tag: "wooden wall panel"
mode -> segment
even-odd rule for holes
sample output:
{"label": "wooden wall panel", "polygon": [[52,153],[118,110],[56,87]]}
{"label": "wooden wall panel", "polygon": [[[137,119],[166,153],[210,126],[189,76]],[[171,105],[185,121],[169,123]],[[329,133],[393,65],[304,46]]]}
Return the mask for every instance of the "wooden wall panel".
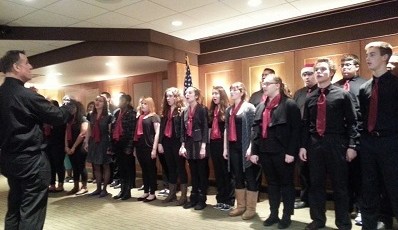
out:
{"label": "wooden wall panel", "polygon": [[294,65],[294,52],[287,52],[283,53],[263,56],[247,59],[242,60],[242,76],[245,80],[248,87],[247,88],[249,95],[260,89],[261,74],[262,74],[264,68],[270,68],[275,70],[276,74],[282,78],[284,83],[289,87],[293,86],[295,82],[293,69]]}
{"label": "wooden wall panel", "polygon": [[204,98],[204,104],[209,106],[211,101],[211,97],[212,87],[216,85],[220,85],[223,86],[229,96],[229,88],[231,84],[238,81],[242,82],[246,85],[242,78],[242,70],[241,61],[233,61],[231,62],[220,63],[215,65],[209,65],[201,66],[199,70],[199,87],[201,91]]}

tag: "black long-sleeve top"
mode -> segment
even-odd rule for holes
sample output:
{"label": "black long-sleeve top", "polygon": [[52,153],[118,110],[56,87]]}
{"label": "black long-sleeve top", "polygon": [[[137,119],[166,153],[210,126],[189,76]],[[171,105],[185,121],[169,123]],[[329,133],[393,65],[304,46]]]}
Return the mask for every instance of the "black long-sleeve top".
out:
{"label": "black long-sleeve top", "polygon": [[[268,128],[268,137],[273,139],[271,148],[270,146],[267,152],[279,152],[283,151],[283,154],[287,154],[296,157],[298,153],[300,143],[301,119],[299,108],[294,100],[283,96],[278,106],[272,110],[271,121]],[[252,154],[257,155],[262,151],[263,145],[267,140],[262,137],[262,125],[263,113],[266,107],[265,103],[260,103],[256,108],[255,118],[254,116],[252,143],[253,141],[252,150]],[[271,150],[273,146],[275,149]]]}
{"label": "black long-sleeve top", "polygon": [[[339,135],[347,137],[347,147],[355,148],[355,149],[359,147],[359,135],[357,121],[357,117],[352,103],[350,94],[337,86],[330,85],[324,89],[326,89],[325,93],[326,97],[326,123],[325,136],[330,135]],[[309,144],[309,139],[310,135],[318,135],[316,129],[317,107],[318,98],[321,92],[319,88],[307,98],[304,106],[302,140],[302,147],[307,148]]]}
{"label": "black long-sleeve top", "polygon": [[[179,108],[175,108],[173,112],[172,122],[172,138],[174,138],[180,141],[181,135],[181,116],[179,111],[180,109]],[[167,114],[166,114],[161,117],[160,126],[159,143],[161,144],[163,141],[164,136],[164,132],[166,127],[168,116]],[[175,144],[179,144],[181,143],[177,143]]]}
{"label": "black long-sleeve top", "polygon": [[359,99],[358,101],[359,90],[362,84],[364,84],[367,80],[359,76],[354,76],[353,78],[347,79],[344,78],[336,82],[335,85],[341,88],[344,88],[345,83],[348,79],[349,80],[350,90],[349,90],[354,107],[357,114],[358,124],[359,131],[361,131],[363,129],[362,124],[362,116],[360,110]]}
{"label": "black long-sleeve top", "polygon": [[257,105],[261,103],[262,99],[264,93],[262,89],[261,89],[258,91],[254,92],[251,96],[249,100],[249,103],[253,104],[256,108]]}
{"label": "black long-sleeve top", "polygon": [[[389,135],[394,134],[398,134],[398,78],[388,71],[379,77],[378,88],[378,105],[376,125],[374,131],[381,132]],[[364,132],[367,132],[367,127],[369,111],[370,98],[372,89],[374,82],[374,77],[361,86],[359,93],[360,108],[362,115],[364,128]]]}
{"label": "black long-sleeve top", "polygon": [[309,87],[304,87],[296,91],[293,97],[294,101],[296,102],[298,107],[299,107],[301,114],[301,118],[303,115],[305,102],[307,97],[318,88],[317,84],[313,85],[315,86]]}
{"label": "black long-sleeve top", "polygon": [[117,143],[117,141],[113,139],[113,133],[115,129],[117,119],[121,114],[121,110],[119,109],[115,110],[111,127],[112,148],[113,148],[115,144],[120,145],[122,145],[124,149],[124,152],[132,152],[134,146],[133,145],[133,140],[134,134],[136,127],[137,120],[136,116],[137,114],[134,108],[130,105],[128,105],[125,109],[125,111],[122,118],[122,127],[123,131],[119,141]]}
{"label": "black long-sleeve top", "polygon": [[30,89],[24,87],[24,83],[16,78],[7,77],[6,78],[3,84],[0,88],[0,124],[1,130],[0,135],[0,139],[2,154],[39,153],[46,147],[43,141],[42,125],[45,123],[55,126],[65,124],[68,120],[70,116],[70,112],[68,110],[68,106],[64,106],[60,108],[53,105],[41,95],[34,92]]}

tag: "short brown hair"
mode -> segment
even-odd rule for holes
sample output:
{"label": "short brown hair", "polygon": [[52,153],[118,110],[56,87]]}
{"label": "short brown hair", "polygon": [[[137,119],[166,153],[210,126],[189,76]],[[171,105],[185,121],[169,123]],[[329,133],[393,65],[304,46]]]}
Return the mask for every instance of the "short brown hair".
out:
{"label": "short brown hair", "polygon": [[388,42],[378,41],[374,41],[376,42],[371,42],[366,45],[365,48],[366,51],[370,48],[372,47],[379,48],[381,56],[388,55],[387,61],[388,63],[388,61],[392,55],[392,48],[391,44],[387,43]]}
{"label": "short brown hair", "polygon": [[357,55],[353,54],[348,54],[344,55],[341,59],[341,63],[348,61],[353,61],[354,65],[359,65],[360,63],[359,57]]}

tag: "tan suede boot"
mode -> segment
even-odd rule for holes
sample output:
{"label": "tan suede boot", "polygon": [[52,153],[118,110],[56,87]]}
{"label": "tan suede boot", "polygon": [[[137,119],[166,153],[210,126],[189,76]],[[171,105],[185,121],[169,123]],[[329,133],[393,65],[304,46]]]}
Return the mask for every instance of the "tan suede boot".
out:
{"label": "tan suede boot", "polygon": [[231,211],[229,212],[229,216],[233,217],[236,216],[242,215],[245,212],[246,208],[246,189],[235,189],[235,195],[237,202],[237,207]]}
{"label": "tan suede boot", "polygon": [[181,196],[176,205],[178,206],[182,206],[185,205],[186,201],[187,203],[187,184],[182,184],[180,185],[181,189]]}
{"label": "tan suede boot", "polygon": [[246,211],[243,213],[242,218],[244,220],[248,220],[253,218],[256,214],[256,208],[258,193],[258,191],[255,192],[251,191],[247,191],[246,204]]}
{"label": "tan suede boot", "polygon": [[162,203],[168,203],[173,201],[176,200],[177,196],[176,198],[176,189],[177,185],[175,184],[169,184],[169,190],[170,190],[168,195],[165,200],[162,201]]}

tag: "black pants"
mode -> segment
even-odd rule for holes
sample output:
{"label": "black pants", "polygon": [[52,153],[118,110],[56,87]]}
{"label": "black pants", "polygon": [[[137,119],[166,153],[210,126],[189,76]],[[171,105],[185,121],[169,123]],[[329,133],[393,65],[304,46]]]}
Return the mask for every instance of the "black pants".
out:
{"label": "black pants", "polygon": [[3,174],[7,177],[9,186],[10,188],[8,196],[8,210],[5,219],[5,230],[15,230],[42,229],[45,221],[48,196],[48,186],[50,182],[51,172],[50,165],[46,155],[43,151],[38,153],[22,154],[13,154],[11,155],[3,153],[0,161]]}
{"label": "black pants", "polygon": [[156,162],[156,158],[154,159],[151,158],[151,154],[152,148],[145,146],[140,145],[136,147],[136,154],[140,165],[142,170],[142,174],[144,187],[144,192],[146,193],[155,194],[156,189],[157,185],[156,175],[157,171]]}
{"label": "black pants", "polygon": [[378,211],[380,203],[380,197],[382,194],[382,187],[384,186],[391,203],[391,207],[396,218],[398,217],[398,139],[398,135],[387,137],[371,137],[365,134],[361,136],[361,165],[363,170],[362,183],[362,217],[363,229],[376,229],[378,217]]}
{"label": "black pants", "polygon": [[125,146],[122,142],[121,144],[114,144],[114,149],[119,176],[121,183],[125,185],[130,188],[135,187],[136,174],[135,159],[134,155],[132,153],[128,154],[127,154],[123,151]]}
{"label": "black pants", "polygon": [[224,159],[223,154],[223,141],[210,141],[210,153],[214,168],[216,182],[217,188],[217,193],[216,197],[217,203],[221,203],[228,204],[233,206],[235,202],[234,191],[235,186],[230,173],[228,170],[228,161]]}
{"label": "black pants", "polygon": [[261,165],[266,177],[268,185],[268,190],[269,200],[271,215],[278,216],[279,206],[282,198],[284,206],[283,215],[289,216],[293,214],[294,212],[295,191],[294,186],[294,162],[289,164],[285,162],[285,153],[260,153],[259,156]]}
{"label": "black pants", "polygon": [[168,169],[169,177],[169,182],[172,184],[176,184],[178,179],[179,179],[181,184],[187,184],[188,182],[188,178],[186,168],[186,160],[185,158],[180,156],[179,153],[179,149],[181,145],[179,141],[175,139],[171,138],[164,137],[162,143],[164,151],[164,154],[166,162]]}
{"label": "black pants", "polygon": [[120,176],[119,165],[117,156],[114,153],[112,156],[112,160],[110,164],[108,165],[110,165],[111,175],[111,179],[112,181],[116,181],[121,179]]}
{"label": "black pants", "polygon": [[50,185],[55,185],[56,179],[57,175],[58,177],[58,183],[64,183],[65,177],[65,169],[64,164],[65,154],[64,145],[48,145],[46,152],[50,163],[51,169],[51,178]]}
{"label": "black pants", "polygon": [[207,157],[203,159],[188,159],[190,171],[191,173],[191,179],[192,187],[191,196],[199,195],[198,196],[198,201],[201,202],[206,202],[206,198],[208,185],[208,180],[209,172],[208,159]]}
{"label": "black pants", "polygon": [[301,191],[300,192],[300,200],[307,203],[309,202],[308,196],[309,192],[310,184],[310,180],[309,167],[307,162],[303,162],[302,160],[298,159],[296,162],[296,166],[298,169],[299,176],[300,180]]}
{"label": "black pants", "polygon": [[360,209],[360,205],[359,201],[361,194],[361,188],[362,172],[361,168],[360,159],[361,153],[357,152],[357,157],[350,162],[348,164],[348,183],[349,205],[349,212],[356,211],[355,208]]}
{"label": "black pants", "polygon": [[168,188],[169,180],[169,168],[167,164],[165,155],[163,154],[158,154],[158,158],[162,168],[162,178],[163,186],[164,188]]}
{"label": "black pants", "polygon": [[335,135],[330,135],[322,138],[315,136],[311,136],[311,143],[307,153],[307,157],[309,162],[311,185],[309,196],[310,213],[311,219],[321,226],[325,225],[326,219],[325,211],[326,195],[325,183],[326,181],[326,175],[329,174],[331,179],[334,193],[335,213],[336,218],[335,223],[339,229],[351,229],[352,226],[348,211],[349,202],[348,193],[348,164],[346,160],[346,152],[347,148],[343,146],[346,142],[343,136]]}
{"label": "black pants", "polygon": [[243,155],[241,145],[229,142],[229,152],[230,170],[235,180],[235,189],[241,189],[246,188],[250,191],[258,191],[259,185],[257,178],[260,168],[256,165],[252,165],[244,169],[243,159]]}
{"label": "black pants", "polygon": [[84,183],[88,182],[87,181],[87,171],[85,167],[86,157],[87,157],[87,153],[84,152],[79,150],[76,150],[74,154],[68,156],[71,162],[73,173],[73,178],[74,182],[79,182],[81,178],[81,180]]}

